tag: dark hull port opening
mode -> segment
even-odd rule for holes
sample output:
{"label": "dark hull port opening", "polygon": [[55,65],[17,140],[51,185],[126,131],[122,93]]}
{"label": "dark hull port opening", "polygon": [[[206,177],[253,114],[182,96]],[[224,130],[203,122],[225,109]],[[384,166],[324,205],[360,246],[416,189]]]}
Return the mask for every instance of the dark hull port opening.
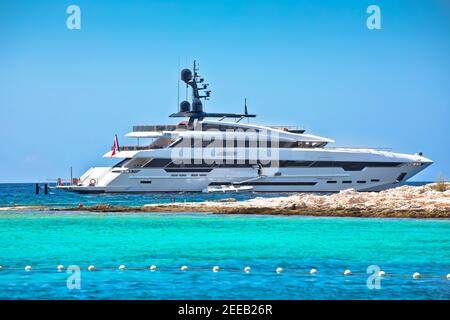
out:
{"label": "dark hull port opening", "polygon": [[151,181],[140,181],[141,184],[150,184],[153,182]]}
{"label": "dark hull port opening", "polygon": [[[238,185],[253,186],[313,186],[317,184],[317,182],[245,182]],[[209,184],[209,186],[228,185],[231,183],[229,182],[213,182]]]}
{"label": "dark hull port opening", "polygon": [[403,181],[404,179],[407,174],[408,173],[403,172],[397,177],[396,181],[399,182]]}

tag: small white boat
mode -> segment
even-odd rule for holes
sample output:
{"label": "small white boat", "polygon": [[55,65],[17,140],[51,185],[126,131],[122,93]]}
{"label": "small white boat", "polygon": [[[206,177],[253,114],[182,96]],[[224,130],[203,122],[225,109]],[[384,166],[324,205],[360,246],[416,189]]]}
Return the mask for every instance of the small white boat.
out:
{"label": "small white boat", "polygon": [[203,193],[222,192],[224,193],[229,192],[248,192],[253,190],[253,186],[243,186],[225,185],[222,185],[218,186],[210,186],[202,190]]}

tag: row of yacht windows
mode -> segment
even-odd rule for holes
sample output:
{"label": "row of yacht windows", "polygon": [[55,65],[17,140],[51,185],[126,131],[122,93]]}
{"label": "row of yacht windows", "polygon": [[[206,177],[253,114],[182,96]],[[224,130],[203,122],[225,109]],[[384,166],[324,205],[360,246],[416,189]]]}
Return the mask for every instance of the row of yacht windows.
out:
{"label": "row of yacht windows", "polygon": [[[350,180],[344,180],[340,182],[344,184],[349,184],[354,183]],[[339,182],[335,180],[328,180],[327,183],[330,184],[336,184]],[[361,184],[367,183],[366,182],[366,180],[357,180],[356,183]],[[370,182],[380,182],[380,179],[371,179]]]}
{"label": "row of yacht windows", "polygon": [[260,129],[256,128],[247,128],[243,127],[231,126],[223,124],[201,124],[201,128],[199,125],[199,127],[202,131],[215,130],[222,132],[256,132],[256,133],[260,132]]}
{"label": "row of yacht windows", "polygon": [[250,140],[225,139],[227,140],[214,141],[214,139],[208,140],[200,139],[180,138],[180,139],[171,144],[170,147],[185,148],[219,148],[217,147],[226,148],[320,148],[324,147],[327,143],[326,142],[290,141],[272,141],[270,138],[266,140],[261,139],[249,141]]}
{"label": "row of yacht windows", "polygon": [[191,163],[181,163],[175,162],[170,159],[154,158],[133,158],[129,159],[126,159],[118,163],[115,167],[138,168],[246,168],[255,166],[266,167],[278,167],[282,168],[291,167],[331,168],[341,168],[346,171],[360,171],[367,167],[397,167],[403,164],[400,162],[364,162],[342,161],[301,161],[283,160],[271,162],[259,162],[255,160],[236,160],[232,161],[223,159],[222,161],[212,160],[213,159],[192,161]]}

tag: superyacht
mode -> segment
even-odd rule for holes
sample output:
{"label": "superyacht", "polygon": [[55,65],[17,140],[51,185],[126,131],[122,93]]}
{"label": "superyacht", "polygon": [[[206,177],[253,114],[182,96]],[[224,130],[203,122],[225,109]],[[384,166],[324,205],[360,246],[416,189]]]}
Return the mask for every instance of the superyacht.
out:
{"label": "superyacht", "polygon": [[136,125],[126,137],[138,139],[136,145],[120,146],[116,135],[113,148],[102,156],[118,160],[112,167],[92,167],[79,178],[71,178],[70,183],[58,182],[58,188],[81,193],[121,193],[176,192],[252,191],[261,192],[335,192],[351,188],[360,191],[378,191],[397,186],[429,166],[432,162],[420,153],[414,154],[395,153],[389,150],[372,148],[330,147],[334,140],[306,133],[299,127],[258,125],[249,122],[257,115],[248,113],[246,103],[243,113],[212,113],[204,111],[203,102],[210,98],[210,90],[198,71],[195,61],[193,69],[182,69],[181,81],[192,90],[191,101],[180,102],[179,111],[169,116],[184,119],[176,124],[154,125]]}

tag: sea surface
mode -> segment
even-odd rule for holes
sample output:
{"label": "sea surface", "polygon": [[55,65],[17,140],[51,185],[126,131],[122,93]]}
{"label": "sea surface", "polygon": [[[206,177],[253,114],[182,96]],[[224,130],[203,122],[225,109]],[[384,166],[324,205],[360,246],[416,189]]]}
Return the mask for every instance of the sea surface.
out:
{"label": "sea surface", "polygon": [[[36,211],[23,211],[0,211],[0,265],[4,268],[0,273],[0,299],[450,299],[450,281],[444,277],[450,273],[450,220],[291,217],[252,215],[228,215],[189,213],[164,213],[130,214]],[[215,197],[233,197],[243,199],[258,196],[276,196],[281,194],[254,194],[214,195],[192,194],[106,195],[79,195],[52,190],[53,194],[35,196],[33,185],[3,184],[0,188],[0,208],[14,204],[58,204],[65,205],[103,203],[134,205],[166,201],[198,201]],[[378,288],[369,289],[367,268],[373,264],[389,275],[380,280]],[[57,272],[56,267],[61,264],[81,267],[80,273]],[[412,278],[413,272],[420,272],[423,277],[417,280]],[[353,272],[352,277],[341,274],[347,268]],[[88,265],[95,265],[97,271],[87,272]],[[308,274],[312,267],[320,272],[316,275]],[[242,272],[245,266],[251,266],[251,273]],[[220,272],[212,272],[212,266],[220,266]],[[147,270],[150,265],[157,265],[157,271]],[[179,271],[182,265],[189,266],[189,271]],[[274,271],[280,266],[285,271],[279,274]],[[128,270],[118,270],[118,266],[124,264]],[[28,272],[23,269],[27,264],[33,269]]]}

